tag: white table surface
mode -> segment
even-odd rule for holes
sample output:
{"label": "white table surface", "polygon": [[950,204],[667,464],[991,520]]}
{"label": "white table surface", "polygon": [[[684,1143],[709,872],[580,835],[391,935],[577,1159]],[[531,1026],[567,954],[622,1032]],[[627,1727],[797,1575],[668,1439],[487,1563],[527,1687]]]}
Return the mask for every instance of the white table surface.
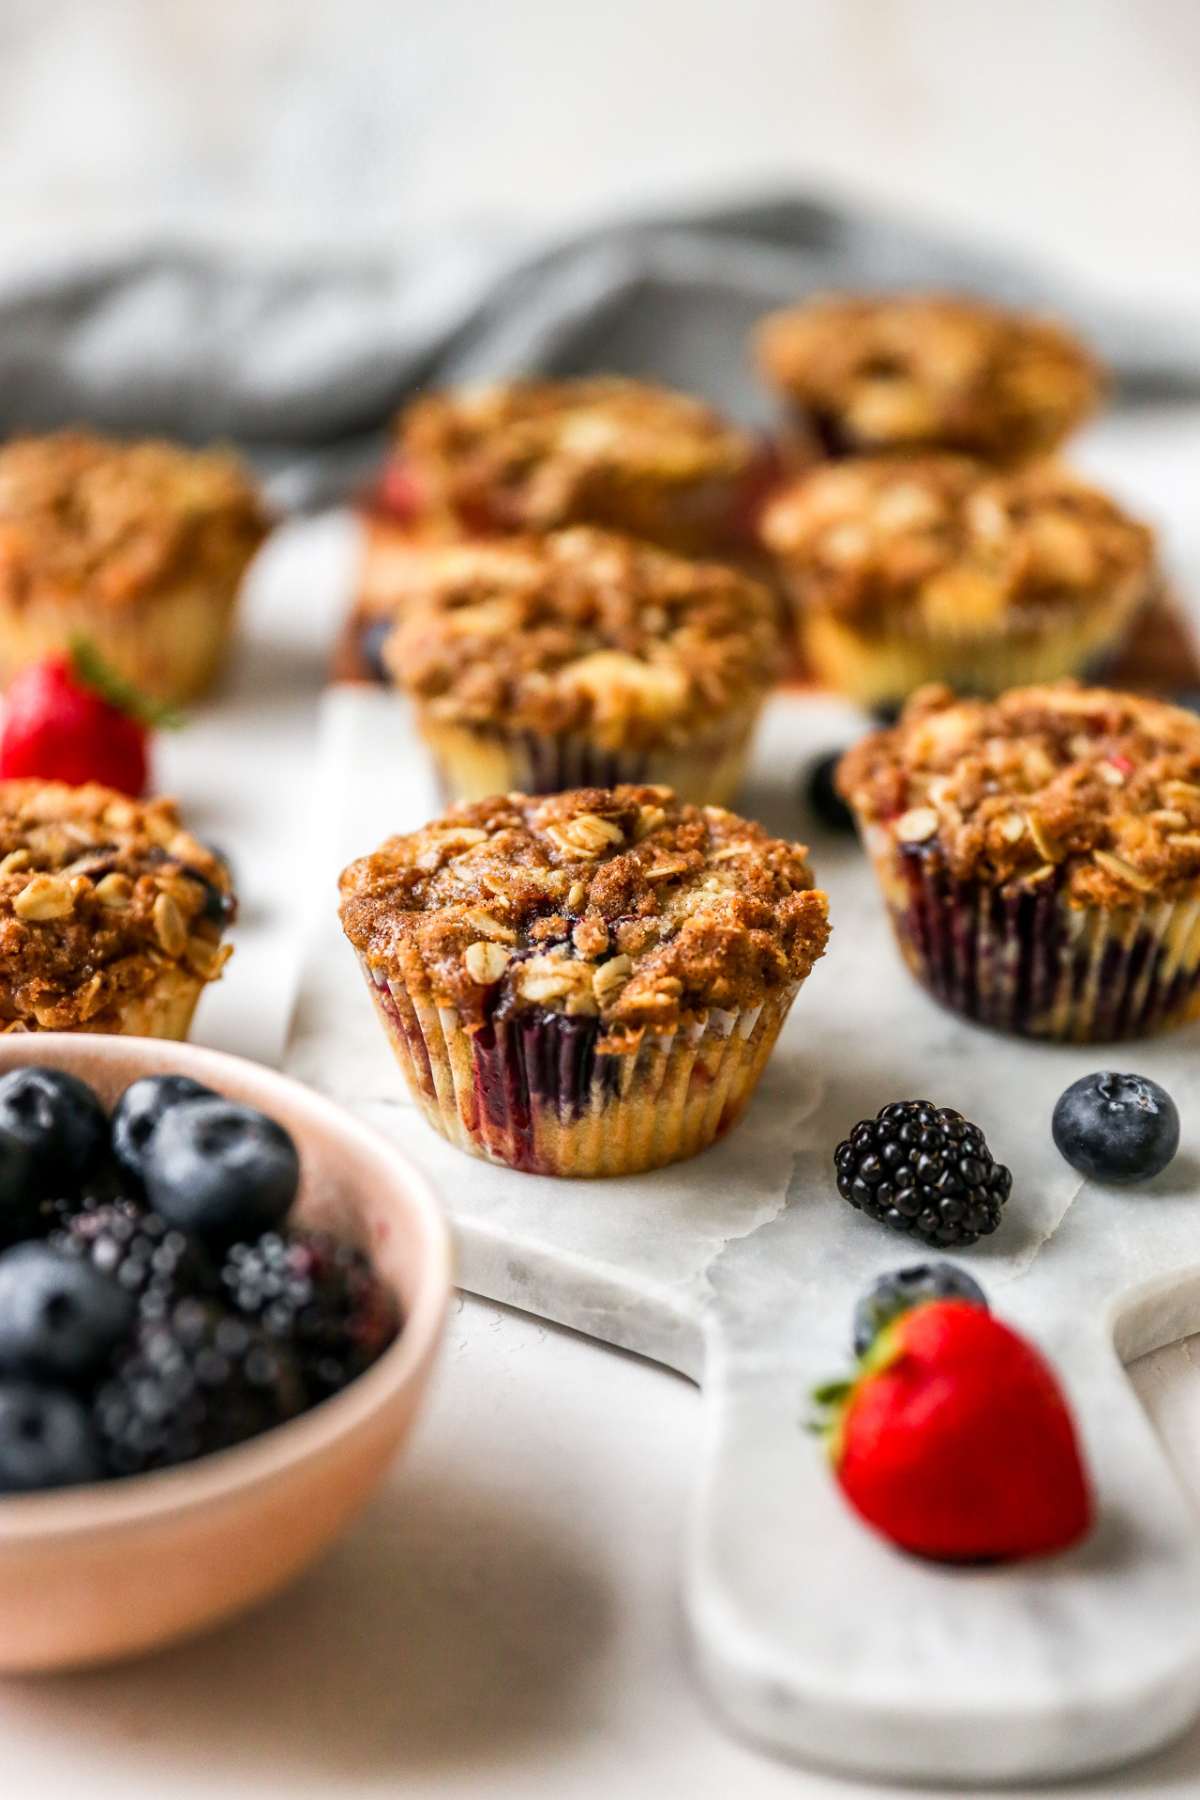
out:
{"label": "white table surface", "polygon": [[[534,222],[572,222],[597,210],[771,178],[857,192],[1040,253],[1101,284],[1138,297],[1200,294],[1200,210],[1188,202],[1200,158],[1200,26],[1194,0],[1010,0],[762,0],[738,9],[714,0],[616,0],[599,10],[527,0],[342,0],[336,8],[273,0],[222,8],[207,0],[122,0],[122,5],[0,0],[0,237],[7,255],[190,232],[243,246],[333,252],[495,205]],[[874,1790],[773,1764],[735,1743],[712,1719],[684,1672],[673,1584],[696,1446],[696,1395],[677,1377],[526,1318],[466,1299],[454,1312],[431,1407],[407,1456],[356,1531],[288,1596],[202,1642],[115,1672],[0,1685],[0,1792],[6,1800],[188,1800],[199,1795],[507,1800],[863,1798]],[[307,904],[303,850],[315,703],[329,623],[302,584],[290,606],[256,597],[229,691],[162,755],[163,784],[180,789],[199,827],[234,850],[245,900],[237,957],[199,1018],[201,1039],[271,1058],[285,1029],[290,965]],[[1126,473],[1146,506],[1170,496],[1173,555],[1200,595],[1200,418],[1144,435]],[[1135,1381],[1200,1496],[1200,1381],[1187,1345],[1141,1364]],[[1082,1793],[1191,1797],[1200,1787],[1200,1729],[1169,1754]],[[1106,473],[1103,434],[1089,448]]]}

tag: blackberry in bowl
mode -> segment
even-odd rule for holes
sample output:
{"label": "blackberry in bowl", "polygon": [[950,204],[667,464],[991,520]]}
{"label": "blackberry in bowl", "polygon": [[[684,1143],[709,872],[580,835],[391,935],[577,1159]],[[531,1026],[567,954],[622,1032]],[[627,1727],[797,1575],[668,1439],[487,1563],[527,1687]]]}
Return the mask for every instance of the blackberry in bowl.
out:
{"label": "blackberry in bowl", "polygon": [[[450,1286],[448,1238],[425,1180],[383,1140],[298,1084],[242,1059],[190,1047],[109,1037],[44,1034],[37,1041],[38,1062],[86,1082],[109,1116],[134,1081],[186,1075],[204,1092],[175,1088],[175,1108],[213,1108],[268,1122],[293,1145],[300,1176],[293,1203],[279,1216],[280,1162],[268,1215],[314,1275],[305,1308],[267,1315],[221,1279],[241,1240],[255,1270],[263,1268],[260,1195],[242,1188],[236,1214],[226,1192],[193,1180],[193,1168],[161,1134],[174,1108],[155,1109],[141,1147],[153,1165],[155,1211],[135,1183],[36,1215],[38,1236],[0,1251],[0,1283],[10,1259],[21,1259],[21,1307],[8,1309],[0,1357],[0,1672],[35,1671],[109,1661],[172,1641],[246,1607],[290,1580],[343,1528],[381,1478],[416,1413],[439,1336]],[[216,1149],[244,1180],[246,1145],[257,1170],[272,1134],[257,1126],[235,1145],[225,1122]],[[0,1077],[28,1062],[28,1039],[0,1039]]]}
{"label": "blackberry in bowl", "polygon": [[879,1222],[936,1248],[966,1247],[997,1230],[1013,1183],[1010,1170],[993,1159],[981,1129],[951,1109],[918,1100],[887,1104],[873,1120],[860,1121],[837,1148],[834,1159],[838,1191],[849,1204]]}

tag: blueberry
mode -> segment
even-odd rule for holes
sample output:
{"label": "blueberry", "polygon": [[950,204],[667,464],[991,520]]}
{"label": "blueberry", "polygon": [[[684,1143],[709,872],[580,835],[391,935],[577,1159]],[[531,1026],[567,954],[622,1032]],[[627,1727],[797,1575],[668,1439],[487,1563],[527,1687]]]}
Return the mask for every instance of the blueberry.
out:
{"label": "blueberry", "polygon": [[193,1101],[168,1111],[151,1135],[144,1158],[145,1191],[153,1209],[170,1224],[216,1243],[253,1239],[282,1223],[294,1201],[299,1182],[299,1158],[291,1136],[272,1119],[250,1107],[218,1098]]}
{"label": "blueberry", "polygon": [[948,1262],[938,1261],[913,1265],[880,1276],[859,1300],[854,1311],[853,1344],[855,1354],[860,1357],[869,1349],[879,1332],[906,1311],[932,1300],[961,1300],[988,1309],[988,1301],[982,1288],[970,1275]]}
{"label": "blueberry", "polygon": [[855,829],[853,815],[837,791],[835,783],[835,775],[843,753],[837,750],[822,757],[811,766],[806,777],[807,800],[812,811],[827,828],[842,833],[851,833]]}
{"label": "blueberry", "polygon": [[25,1243],[0,1255],[0,1371],[69,1383],[81,1382],[100,1371],[118,1344],[132,1334],[136,1311],[134,1298],[92,1264],[42,1243]]}
{"label": "blueberry", "polygon": [[114,1110],[112,1121],[112,1151],[122,1171],[141,1189],[144,1157],[150,1137],[165,1114],[178,1105],[199,1100],[216,1098],[212,1090],[191,1078],[182,1075],[145,1076],[131,1084],[120,1097]]}
{"label": "blueberry", "polygon": [[19,1139],[29,1151],[31,1160],[29,1177],[41,1198],[75,1190],[87,1174],[102,1161],[108,1148],[109,1124],[100,1100],[84,1082],[62,1070],[32,1065],[14,1069],[0,1079],[0,1129]]}
{"label": "blueberry", "polygon": [[1137,1075],[1098,1071],[1079,1080],[1067,1089],[1056,1104],[1051,1125],[1054,1142],[1065,1159],[1078,1171],[1101,1182],[1122,1183],[1151,1179],[1167,1167],[1177,1152],[1180,1138],[1180,1118],[1173,1100],[1156,1082]]}
{"label": "blueberry", "polygon": [[42,1234],[41,1194],[33,1178],[33,1157],[26,1143],[6,1130],[0,1130],[0,1248]]}
{"label": "blueberry", "polygon": [[102,1478],[103,1470],[88,1411],[75,1396],[62,1389],[21,1381],[0,1381],[0,1493],[24,1493],[90,1482]]}
{"label": "blueberry", "polygon": [[382,684],[390,684],[392,678],[383,658],[383,650],[395,627],[395,621],[388,616],[373,621],[362,630],[359,642],[359,650],[362,661],[371,679]]}

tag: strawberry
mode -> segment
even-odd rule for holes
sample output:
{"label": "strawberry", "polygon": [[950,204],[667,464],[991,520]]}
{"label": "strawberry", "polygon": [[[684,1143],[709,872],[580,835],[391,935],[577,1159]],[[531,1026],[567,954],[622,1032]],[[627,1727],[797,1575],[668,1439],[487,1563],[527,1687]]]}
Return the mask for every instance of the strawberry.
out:
{"label": "strawberry", "polygon": [[424,493],[419,479],[403,459],[394,456],[385,467],[376,485],[374,499],[377,509],[399,523],[412,523],[424,509]]}
{"label": "strawberry", "polygon": [[56,656],[18,672],[8,688],[0,747],[0,778],[31,777],[79,785],[93,780],[135,797],[147,789],[149,726],[178,722],[164,709],[154,707],[112,671],[89,645],[76,641],[69,654]]}
{"label": "strawberry", "polygon": [[861,1362],[857,1379],[817,1396],[837,1407],[829,1445],[837,1479],[849,1502],[867,1523],[902,1549],[945,1562],[1006,1560],[1050,1554],[1074,1545],[1090,1528],[1094,1508],[1071,1414],[1052,1370],[1033,1347],[991,1314],[965,1301],[930,1301],[902,1315],[881,1332]]}

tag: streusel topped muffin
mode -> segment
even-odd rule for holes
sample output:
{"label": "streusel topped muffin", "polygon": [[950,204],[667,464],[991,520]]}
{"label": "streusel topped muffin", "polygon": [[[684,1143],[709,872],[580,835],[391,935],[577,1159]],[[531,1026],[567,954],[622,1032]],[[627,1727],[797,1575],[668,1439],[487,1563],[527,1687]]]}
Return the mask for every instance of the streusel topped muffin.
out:
{"label": "streusel topped muffin", "polygon": [[395,680],[416,697],[427,736],[453,793],[465,798],[521,785],[549,792],[572,784],[564,777],[584,767],[645,775],[670,768],[683,788],[701,799],[727,797],[737,775],[755,717],[779,665],[780,647],[772,598],[760,584],[721,564],[692,562],[618,534],[581,527],[540,538],[527,537],[432,548],[409,564],[413,583],[383,657]]}
{"label": "streusel topped muffin", "polygon": [[203,984],[216,978],[231,952],[220,939],[235,910],[227,867],[183,828],[173,801],[163,799],[141,804],[98,784],[79,787],[33,781],[0,781],[0,1030],[75,1030],[184,1038]]}
{"label": "streusel topped muffin", "polygon": [[17,439],[0,448],[0,662],[6,671],[63,647],[76,633],[89,637],[122,674],[158,697],[175,698],[198,691],[213,673],[225,640],[237,585],[268,527],[263,505],[238,459],[223,451],[194,452],[162,441],[119,443],[78,430]]}
{"label": "streusel topped muffin", "polygon": [[778,557],[799,611],[807,648],[825,677],[865,699],[897,698],[931,676],[992,693],[1028,675],[1068,675],[1113,648],[1154,585],[1154,535],[1105,494],[1052,463],[1004,474],[969,459],[942,454],[911,457],[857,458],[823,466],[788,486],[770,503],[763,524],[764,540]]}
{"label": "streusel topped muffin", "polygon": [[687,806],[661,786],[580,790],[540,800],[512,793],[458,808],[422,831],[391,840],[342,874],[342,927],[358,952],[398,1057],[432,1122],[462,1147],[524,1167],[579,1174],[625,1172],[692,1154],[730,1124],[746,1103],[796,990],[824,951],[828,930],[826,897],[814,888],[806,852],[719,808]]}
{"label": "streusel topped muffin", "polygon": [[687,553],[718,553],[749,542],[754,502],[763,484],[762,457],[757,443],[698,399],[643,382],[610,377],[552,381],[532,380],[434,393],[412,404],[399,420],[390,486],[401,486],[407,514],[442,514],[470,533],[545,531],[577,523],[620,529]]}
{"label": "streusel topped muffin", "polygon": [[895,910],[897,928],[923,980],[972,1016],[1039,1034],[1080,1038],[1132,1035],[1193,1015],[1200,986],[1200,718],[1158,700],[1067,682],[1009,692],[993,703],[956,699],[944,688],[915,695],[896,728],[872,735],[846,755],[838,783],[857,816]]}
{"label": "streusel topped muffin", "polygon": [[785,396],[824,449],[829,454],[936,447],[962,451],[1008,465],[1051,452],[1096,406],[1102,382],[1098,367],[1084,346],[1061,326],[1034,314],[1009,310],[976,299],[942,294],[852,295],[821,295],[765,318],[756,335],[756,355],[765,378]]}

